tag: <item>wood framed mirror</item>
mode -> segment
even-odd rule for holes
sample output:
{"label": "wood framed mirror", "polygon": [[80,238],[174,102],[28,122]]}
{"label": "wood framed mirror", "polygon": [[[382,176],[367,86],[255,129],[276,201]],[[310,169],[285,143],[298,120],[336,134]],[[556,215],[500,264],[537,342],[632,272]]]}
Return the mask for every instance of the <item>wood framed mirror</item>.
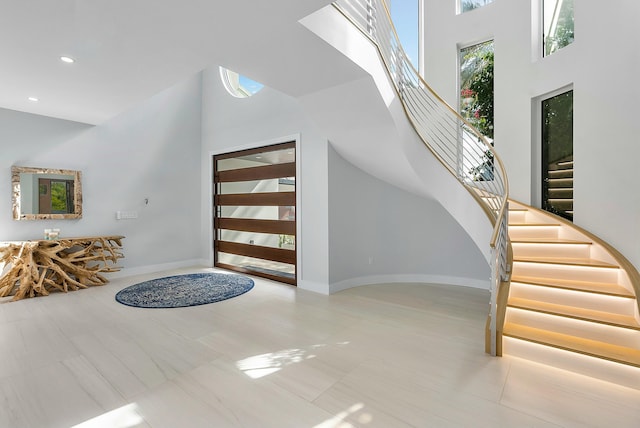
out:
{"label": "wood framed mirror", "polygon": [[65,219],[78,219],[82,217],[82,196],[81,171],[59,169],[11,166],[13,215],[13,220]]}

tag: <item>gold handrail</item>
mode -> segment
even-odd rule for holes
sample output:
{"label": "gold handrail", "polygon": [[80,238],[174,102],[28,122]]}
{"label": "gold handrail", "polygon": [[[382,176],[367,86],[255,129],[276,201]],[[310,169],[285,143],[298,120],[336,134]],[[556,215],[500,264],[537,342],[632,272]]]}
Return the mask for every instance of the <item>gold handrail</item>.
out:
{"label": "gold handrail", "polygon": [[[495,225],[498,219],[505,213],[506,209],[509,191],[509,186],[505,167],[500,157],[497,153],[495,149],[479,131],[455,109],[438,94],[423,78],[410,61],[405,61],[404,64],[409,67],[413,75],[419,82],[421,86],[428,90],[430,94],[438,100],[441,105],[447,109],[452,116],[457,120],[481,142],[487,151],[491,152],[494,160],[493,165],[498,167],[504,180],[504,191],[502,197],[503,200],[497,213],[492,215],[490,210],[486,211],[491,221]],[[342,4],[346,2],[338,0],[333,5],[350,21],[357,27],[377,46],[386,69],[389,71],[391,68],[385,56],[380,50],[379,41],[362,27],[362,25],[353,19]],[[387,4],[386,0],[374,0],[367,3],[372,5],[377,2],[381,4],[386,16],[386,19],[393,34],[393,38],[397,40],[398,50],[401,50],[406,58],[406,55],[402,49],[397,32],[392,20],[389,8]],[[455,172],[440,155],[434,153],[444,166],[454,174]],[[494,229],[490,243],[491,247],[495,247],[498,231]],[[410,114],[407,115],[414,128],[416,128],[414,121]],[[424,144],[433,152],[428,142],[421,138]],[[405,103],[403,101],[403,108],[407,111]],[[421,133],[416,129],[419,136],[422,137]],[[481,206],[485,204],[480,200]],[[477,200],[477,194],[474,194]],[[402,100],[402,96],[398,97]]]}

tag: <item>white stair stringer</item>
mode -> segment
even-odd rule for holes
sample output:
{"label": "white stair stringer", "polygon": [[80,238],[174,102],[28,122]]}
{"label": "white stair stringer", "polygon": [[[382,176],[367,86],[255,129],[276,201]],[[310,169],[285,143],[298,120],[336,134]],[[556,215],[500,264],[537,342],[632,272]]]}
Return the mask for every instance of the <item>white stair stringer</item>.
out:
{"label": "white stair stringer", "polygon": [[513,251],[513,268],[503,333],[503,354],[531,360],[640,389],[640,320],[636,290],[638,273],[633,266],[607,244],[559,217],[510,200],[509,232]]}
{"label": "white stair stringer", "polygon": [[312,118],[328,133],[329,139],[338,153],[349,162],[368,173],[407,191],[438,201],[465,230],[489,263],[490,257],[489,244],[493,228],[486,214],[471,194],[440,162],[428,149],[414,130],[409,120],[374,44],[332,6],[328,6],[299,21],[306,27],[364,69],[370,76],[303,96],[299,99]]}

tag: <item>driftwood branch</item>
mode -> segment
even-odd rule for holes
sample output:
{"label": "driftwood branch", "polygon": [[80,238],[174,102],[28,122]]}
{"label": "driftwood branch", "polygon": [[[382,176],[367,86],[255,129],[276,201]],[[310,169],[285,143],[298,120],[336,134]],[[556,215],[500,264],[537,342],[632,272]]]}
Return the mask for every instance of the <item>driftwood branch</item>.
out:
{"label": "driftwood branch", "polygon": [[105,236],[101,237],[66,238],[54,240],[11,242],[0,245],[0,267],[4,266],[4,272],[0,278],[0,297],[13,296],[13,300],[49,294],[51,290],[66,291],[97,285],[103,285],[109,281],[99,273],[120,271],[120,268],[116,265],[119,259],[124,257],[121,251],[123,236]]}

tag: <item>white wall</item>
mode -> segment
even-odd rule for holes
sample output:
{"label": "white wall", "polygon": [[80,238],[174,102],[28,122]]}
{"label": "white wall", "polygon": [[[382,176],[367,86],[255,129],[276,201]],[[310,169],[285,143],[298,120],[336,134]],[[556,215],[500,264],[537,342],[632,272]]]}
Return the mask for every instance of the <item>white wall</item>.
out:
{"label": "white wall", "polygon": [[[290,136],[300,135],[297,150],[300,174],[297,183],[299,197],[298,220],[301,231],[298,237],[299,265],[299,287],[325,293],[333,292],[353,286],[376,282],[426,281],[484,287],[488,286],[489,270],[483,256],[462,228],[439,203],[407,192],[369,175],[358,169],[341,157],[305,113],[297,100],[267,87],[251,98],[240,99],[231,97],[221,83],[216,66],[203,73],[203,126],[202,169],[203,195],[202,230],[210,237],[202,246],[212,261],[211,214],[211,155],[256,146],[287,141]],[[363,155],[372,156],[368,149]]]}
{"label": "white wall", "polygon": [[[493,227],[488,218],[471,195],[425,146],[410,123],[396,91],[374,45],[333,7],[329,6],[304,19],[302,23],[367,71],[369,77],[355,80],[301,97],[305,107],[329,134],[329,138],[334,148],[344,159],[371,175],[404,190],[439,202],[468,233],[488,261],[491,257],[489,243]],[[475,251],[458,255],[462,259],[475,257]]]}
{"label": "white wall", "polygon": [[329,153],[329,216],[330,274],[331,290],[335,291],[357,285],[386,282],[420,282],[443,283],[488,288],[490,273],[489,268],[478,248],[464,230],[439,203],[402,190],[365,173],[346,161],[331,147]]}
{"label": "white wall", "polygon": [[425,79],[452,105],[457,105],[457,47],[489,39],[495,39],[495,145],[508,170],[512,198],[526,202],[538,200],[538,142],[534,135],[540,124],[534,119],[536,102],[546,94],[569,85],[573,85],[574,97],[575,223],[608,241],[640,268],[640,249],[637,238],[640,231],[640,193],[636,189],[637,162],[640,157],[640,146],[637,141],[640,130],[637,119],[637,101],[640,96],[640,88],[635,84],[640,68],[640,58],[637,54],[639,39],[636,20],[640,14],[640,3],[630,0],[622,0],[612,3],[574,1],[576,39],[573,44],[544,59],[539,56],[538,11],[541,0],[524,1],[498,0],[487,6],[461,15],[455,16],[455,1],[425,0]]}
{"label": "white wall", "polygon": [[212,155],[246,148],[278,143],[298,139],[296,154],[300,175],[297,179],[299,235],[298,240],[299,263],[298,268],[298,287],[328,294],[328,219],[327,158],[328,142],[304,113],[299,103],[295,99],[267,87],[252,97],[246,98],[234,98],[225,90],[220,79],[218,67],[211,67],[203,72],[202,151],[201,170],[202,192],[201,196],[202,210],[202,237],[208,237],[201,240],[201,252],[206,255],[213,264],[212,239],[211,163]]}
{"label": "white wall", "polygon": [[[45,228],[61,228],[61,236],[82,236],[121,234],[127,238],[123,241],[125,257],[120,263],[130,272],[139,268],[178,262],[191,263],[202,258],[198,244],[200,237],[200,186],[201,78],[197,75],[168,89],[126,112],[100,125],[93,127],[82,124],[0,109],[0,189],[5,189],[5,196],[0,204],[0,240],[40,239]],[[78,220],[13,221],[11,213],[10,182],[10,166],[18,165],[78,170],[82,171],[83,201],[83,218]],[[117,221],[115,215],[116,210],[135,210],[140,215],[138,219]]]}

